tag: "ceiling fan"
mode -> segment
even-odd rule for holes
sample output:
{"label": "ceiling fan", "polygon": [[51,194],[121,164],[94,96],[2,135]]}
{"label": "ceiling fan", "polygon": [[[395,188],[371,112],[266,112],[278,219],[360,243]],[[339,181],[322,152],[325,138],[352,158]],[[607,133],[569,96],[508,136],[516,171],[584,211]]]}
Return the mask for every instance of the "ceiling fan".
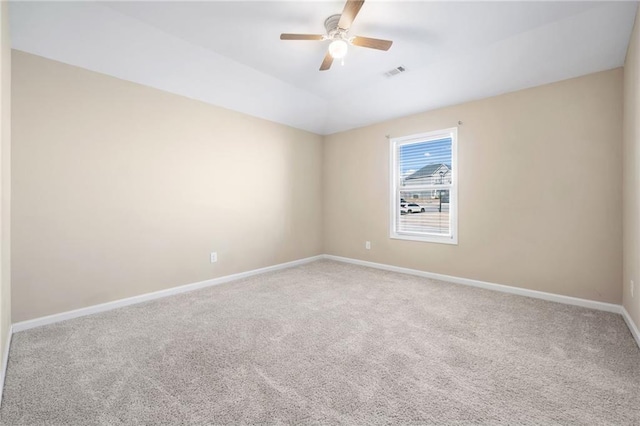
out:
{"label": "ceiling fan", "polygon": [[331,66],[334,59],[343,59],[347,52],[349,44],[356,46],[369,48],[386,51],[391,47],[393,41],[356,36],[349,37],[348,32],[354,20],[364,3],[364,0],[347,0],[342,14],[338,14],[330,16],[325,20],[326,35],[300,34],[290,34],[284,33],[280,35],[280,40],[309,40],[318,41],[331,40],[328,50],[320,67],[320,71],[328,70]]}

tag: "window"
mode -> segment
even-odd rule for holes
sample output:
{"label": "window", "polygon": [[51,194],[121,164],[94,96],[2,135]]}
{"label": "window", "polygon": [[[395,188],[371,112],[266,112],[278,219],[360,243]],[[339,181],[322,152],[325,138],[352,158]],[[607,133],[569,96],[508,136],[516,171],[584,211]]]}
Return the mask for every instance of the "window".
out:
{"label": "window", "polygon": [[457,128],[391,139],[391,194],[390,237],[394,238],[430,242],[457,244]]}

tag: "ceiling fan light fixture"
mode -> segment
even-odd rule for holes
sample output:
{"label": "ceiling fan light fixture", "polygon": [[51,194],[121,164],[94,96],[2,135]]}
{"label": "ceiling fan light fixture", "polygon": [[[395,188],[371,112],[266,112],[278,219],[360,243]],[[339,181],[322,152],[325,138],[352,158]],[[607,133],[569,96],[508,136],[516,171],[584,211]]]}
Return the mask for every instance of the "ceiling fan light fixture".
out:
{"label": "ceiling fan light fixture", "polygon": [[340,59],[345,57],[348,49],[348,45],[346,41],[341,39],[339,39],[331,42],[329,46],[329,52],[331,56],[335,59]]}

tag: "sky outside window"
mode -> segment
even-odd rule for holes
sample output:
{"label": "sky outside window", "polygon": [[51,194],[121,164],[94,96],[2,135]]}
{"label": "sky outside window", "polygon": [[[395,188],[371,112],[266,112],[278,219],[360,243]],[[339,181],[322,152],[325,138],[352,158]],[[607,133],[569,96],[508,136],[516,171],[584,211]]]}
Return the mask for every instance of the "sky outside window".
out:
{"label": "sky outside window", "polygon": [[409,176],[423,167],[432,164],[445,164],[450,168],[452,163],[452,157],[451,148],[452,142],[451,138],[445,138],[436,140],[405,145],[400,146],[400,164],[401,174],[403,178]]}

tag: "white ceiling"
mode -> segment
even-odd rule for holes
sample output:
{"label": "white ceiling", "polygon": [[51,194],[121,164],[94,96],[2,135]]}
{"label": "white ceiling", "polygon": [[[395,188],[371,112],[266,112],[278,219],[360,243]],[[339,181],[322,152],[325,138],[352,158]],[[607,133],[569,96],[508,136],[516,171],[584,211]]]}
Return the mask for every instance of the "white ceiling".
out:
{"label": "white ceiling", "polygon": [[[343,66],[336,60],[330,71],[318,71],[328,42],[278,40],[281,32],[322,34],[324,18],[342,11],[345,1],[107,2],[12,2],[10,12],[12,43],[14,48],[321,134],[328,134],[414,113],[622,66],[637,7],[636,2],[416,2],[367,0],[351,29],[351,34],[394,40],[389,52],[351,47]],[[383,72],[403,64],[409,71],[390,79]]]}

